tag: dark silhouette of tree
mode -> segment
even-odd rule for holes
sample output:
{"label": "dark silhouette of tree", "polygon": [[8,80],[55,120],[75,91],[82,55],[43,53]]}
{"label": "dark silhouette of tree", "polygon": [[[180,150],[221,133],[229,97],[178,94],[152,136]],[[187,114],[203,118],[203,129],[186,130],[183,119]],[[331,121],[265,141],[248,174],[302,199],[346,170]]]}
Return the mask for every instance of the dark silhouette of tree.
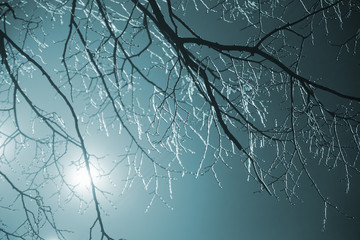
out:
{"label": "dark silhouette of tree", "polygon": [[[331,201],[318,182],[317,165],[337,174],[327,176],[345,179],[345,192],[350,191],[351,176],[359,173],[358,162],[360,149],[359,128],[359,94],[350,90],[351,77],[346,72],[359,70],[358,42],[360,35],[360,5],[358,1],[347,0],[279,1],[274,0],[244,1],[219,0],[213,1],[136,0],[116,1],[95,0],[91,1],[24,1],[10,0],[0,4],[0,52],[2,60],[0,86],[0,166],[1,210],[5,213],[17,210],[19,214],[17,223],[7,223],[5,219],[0,219],[0,236],[5,239],[45,239],[44,232],[54,231],[59,239],[66,239],[68,231],[58,226],[57,217],[69,202],[77,202],[96,214],[89,227],[89,239],[120,239],[111,235],[106,225],[107,206],[116,207],[116,201],[135,181],[140,181],[151,197],[148,208],[156,199],[168,206],[167,198],[172,197],[172,180],[185,175],[192,175],[196,178],[205,174],[212,174],[221,188],[221,179],[215,171],[220,164],[230,168],[234,157],[244,164],[249,180],[257,182],[260,190],[274,196],[287,198],[290,202],[295,198],[299,198],[298,189],[304,181],[310,181],[318,197],[325,205],[324,226],[328,206],[351,218],[356,218],[342,211],[338,203]],[[339,64],[349,58],[340,75],[346,80],[320,76],[327,63],[317,62],[313,50],[323,46],[333,52],[322,52],[329,59],[335,55]],[[79,175],[83,168],[88,175],[88,184],[82,184],[72,175]],[[227,36],[220,36],[220,29],[228,26]]]}

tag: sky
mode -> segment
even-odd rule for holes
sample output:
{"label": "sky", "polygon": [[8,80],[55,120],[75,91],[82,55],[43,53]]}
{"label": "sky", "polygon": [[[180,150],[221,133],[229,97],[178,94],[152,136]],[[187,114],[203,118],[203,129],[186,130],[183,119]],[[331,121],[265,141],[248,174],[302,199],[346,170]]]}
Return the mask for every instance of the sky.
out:
{"label": "sky", "polygon": [[[123,229],[124,235],[127,239],[172,239],[176,240],[185,239],[233,239],[255,239],[332,239],[358,239],[360,235],[359,224],[344,217],[332,210],[329,210],[326,230],[322,232],[323,204],[316,197],[309,183],[303,185],[304,190],[303,201],[295,201],[293,206],[285,199],[278,200],[263,193],[254,193],[255,185],[246,182],[246,173],[241,166],[237,166],[231,171],[225,171],[222,177],[223,188],[218,188],[211,176],[202,177],[196,181],[192,179],[182,179],[174,186],[174,198],[172,202],[173,210],[169,210],[160,204],[153,206],[148,213],[144,214],[142,207],[132,205],[132,201],[136,193],[132,192],[125,197],[129,202],[122,206],[126,209],[122,215],[126,218],[117,225]],[[359,209],[355,200],[359,198],[359,191],[355,195],[354,188],[349,197],[340,191],[341,203],[354,214],[359,214]]]}
{"label": "sky", "polygon": [[[349,219],[328,206],[326,228],[323,230],[324,204],[317,195],[311,183],[304,178],[298,191],[300,199],[294,199],[290,202],[279,193],[280,198],[268,195],[265,191],[258,193],[259,185],[247,179],[248,175],[239,156],[233,156],[227,161],[233,168],[229,169],[221,165],[216,170],[222,187],[221,188],[210,173],[197,178],[188,175],[178,176],[172,182],[172,197],[167,196],[162,200],[157,198],[152,202],[152,197],[138,178],[122,195],[121,188],[124,183],[111,180],[96,183],[105,188],[114,191],[116,198],[108,201],[104,197],[104,220],[106,228],[110,235],[132,240],[154,239],[159,240],[181,240],[185,239],[206,240],[228,239],[233,240],[287,239],[292,240],[302,239],[333,240],[341,239],[354,240],[360,239],[360,222]],[[319,44],[305,46],[305,59],[302,70],[304,74],[315,78],[322,77],[319,81],[350,95],[359,96],[360,82],[359,55],[342,55],[336,60],[337,50],[324,44],[326,33],[322,31],[316,40]],[[350,192],[345,195],[345,182],[342,178],[344,172],[342,168],[332,171],[323,168],[317,164],[318,160],[314,159],[309,164],[322,190],[330,196],[332,201],[339,204],[346,213],[355,216],[360,216],[360,190],[357,186],[360,181],[360,176],[356,172],[352,175]],[[184,18],[195,31],[215,42],[230,43],[235,40],[241,43],[247,42],[243,31],[236,31],[238,25],[210,20],[214,18],[201,7],[199,12],[189,12]],[[88,207],[75,199],[63,205],[64,209],[56,208],[56,215],[62,227],[72,229],[75,233],[67,235],[69,240],[80,240],[88,238],[88,230],[95,216],[91,202]],[[31,81],[24,75],[22,82],[36,103],[47,109],[62,113],[64,106],[45,85],[41,74],[35,72]],[[117,144],[124,144],[126,139],[112,138],[117,130],[110,127],[110,138],[102,134],[89,136],[85,139],[90,150],[106,157],[97,162],[101,164],[114,157]],[[71,182],[81,182],[76,191],[86,199],[90,196],[87,183],[82,180],[81,166],[75,169],[73,162],[81,158],[80,152],[69,150],[64,158],[63,165],[67,172],[67,179]],[[47,69],[54,69],[58,67],[54,56],[58,56],[57,43],[52,42],[48,51],[44,50]],[[9,211],[0,208],[0,224],[5,223],[10,226],[19,222],[18,211]],[[31,125],[28,119],[33,118],[28,109],[24,108],[20,120],[24,127],[30,131]],[[20,184],[22,180],[21,165],[16,165],[20,169],[3,167]],[[5,197],[11,190],[2,178],[0,182],[0,200]],[[345,26],[344,35],[360,28],[360,21],[355,21]],[[48,203],[67,202],[66,193],[50,199]],[[57,191],[55,183],[49,183],[41,188],[50,194]],[[20,162],[27,158],[27,153],[33,153],[32,144],[30,150],[15,158]],[[64,39],[64,33],[59,31],[48,38],[53,39]],[[44,239],[53,240],[58,239],[50,233],[45,233]],[[168,194],[167,182],[161,182],[164,193]],[[126,175],[127,168],[118,170],[116,174]],[[101,127],[100,125],[90,125],[90,132]],[[327,38],[335,42],[339,36],[331,35]],[[329,103],[338,101],[328,98]],[[46,135],[40,130],[39,135]],[[2,133],[8,131],[1,128]],[[14,37],[18,32],[12,32]],[[0,239],[5,239],[1,234]]]}

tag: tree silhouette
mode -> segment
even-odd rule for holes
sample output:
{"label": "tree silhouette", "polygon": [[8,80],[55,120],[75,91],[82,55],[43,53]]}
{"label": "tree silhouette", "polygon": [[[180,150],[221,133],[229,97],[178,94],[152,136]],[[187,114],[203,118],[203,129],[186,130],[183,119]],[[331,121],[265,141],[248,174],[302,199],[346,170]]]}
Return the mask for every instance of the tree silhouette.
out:
{"label": "tree silhouette", "polygon": [[[148,208],[158,199],[168,207],[168,199],[172,197],[172,181],[184,175],[197,177],[211,173],[221,188],[221,178],[217,174],[217,167],[221,165],[231,168],[231,159],[236,158],[243,163],[250,180],[258,183],[259,190],[276,197],[287,198],[290,202],[295,198],[299,198],[298,189],[304,181],[310,181],[325,209],[324,227],[327,219],[326,211],[329,206],[351,218],[337,203],[331,201],[318,182],[316,165],[335,173],[326,177],[345,179],[345,192],[350,191],[351,176],[359,173],[357,160],[360,152],[359,125],[359,94],[350,90],[355,77],[349,73],[359,70],[359,55],[358,51],[360,3],[352,0],[275,1],[271,0],[249,1],[218,0],[214,1],[154,1],[107,1],[103,0],[83,1],[10,1],[0,3],[0,52],[2,60],[0,93],[1,205],[1,216],[15,210],[19,215],[15,224],[0,218],[0,236],[5,239],[45,239],[45,232],[54,231],[59,239],[66,239],[70,233],[58,224],[57,218],[73,201],[81,204],[80,211],[91,211],[95,214],[89,227],[89,239],[119,239],[111,234],[106,225],[107,213],[116,208],[117,200],[135,182],[141,182],[151,198]],[[329,61],[346,62],[339,75],[345,78],[339,80],[337,76],[320,76],[327,63],[316,63],[314,49],[319,49]],[[89,184],[81,184],[77,177],[85,168]],[[224,37],[220,33],[222,28],[229,28]]]}

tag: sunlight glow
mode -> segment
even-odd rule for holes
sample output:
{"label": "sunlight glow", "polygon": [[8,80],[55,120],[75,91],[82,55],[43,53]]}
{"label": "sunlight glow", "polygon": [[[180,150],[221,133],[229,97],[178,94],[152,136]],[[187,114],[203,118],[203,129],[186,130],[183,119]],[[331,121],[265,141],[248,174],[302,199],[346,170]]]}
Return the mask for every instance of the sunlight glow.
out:
{"label": "sunlight glow", "polygon": [[77,183],[78,184],[85,187],[90,187],[90,178],[87,171],[85,167],[80,169],[74,174],[76,174],[75,178]]}
{"label": "sunlight glow", "polygon": [[[89,189],[91,184],[90,178],[87,171],[85,166],[82,167],[77,169],[72,173],[72,183],[76,185],[80,188],[85,188]],[[91,167],[92,177],[95,185],[99,176],[99,172],[96,169],[92,168]]]}

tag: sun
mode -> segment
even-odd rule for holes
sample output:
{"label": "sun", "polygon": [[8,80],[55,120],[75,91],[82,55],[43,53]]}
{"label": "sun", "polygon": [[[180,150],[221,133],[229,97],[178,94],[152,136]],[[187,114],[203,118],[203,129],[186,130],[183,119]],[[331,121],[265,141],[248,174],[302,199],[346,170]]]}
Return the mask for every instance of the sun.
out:
{"label": "sun", "polygon": [[[71,182],[79,188],[82,189],[87,188],[85,189],[90,189],[91,183],[89,175],[87,170],[85,166],[75,168],[71,175]],[[92,166],[91,170],[92,178],[95,185],[97,181],[96,181],[99,176],[99,172],[94,168]]]}
{"label": "sun", "polygon": [[84,187],[90,187],[91,182],[90,179],[89,175],[85,167],[79,169],[75,172],[75,176],[74,176],[76,183],[77,184]]}

